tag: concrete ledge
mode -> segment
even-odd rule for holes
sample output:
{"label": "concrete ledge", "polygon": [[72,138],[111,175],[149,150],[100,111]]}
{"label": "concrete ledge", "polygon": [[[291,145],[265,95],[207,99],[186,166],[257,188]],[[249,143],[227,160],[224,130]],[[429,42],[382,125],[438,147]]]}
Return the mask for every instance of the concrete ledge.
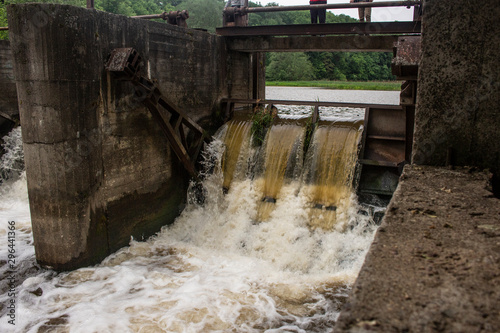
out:
{"label": "concrete ledge", "polygon": [[366,259],[348,302],[345,306],[333,332],[498,332],[500,328],[500,200],[494,197],[489,189],[489,175],[464,168],[458,170],[421,166],[407,166]]}

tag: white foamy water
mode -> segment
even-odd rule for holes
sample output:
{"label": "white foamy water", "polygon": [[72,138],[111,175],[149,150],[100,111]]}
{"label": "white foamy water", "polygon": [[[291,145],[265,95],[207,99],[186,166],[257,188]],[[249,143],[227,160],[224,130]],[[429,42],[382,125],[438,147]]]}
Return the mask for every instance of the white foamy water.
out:
{"label": "white foamy water", "polygon": [[[16,269],[18,273],[16,291],[16,326],[10,325],[6,306],[10,299],[4,288],[0,297],[0,332],[325,332],[332,328],[349,289],[358,273],[377,227],[369,217],[357,214],[358,206],[354,194],[348,212],[335,230],[311,229],[308,223],[309,213],[308,198],[300,193],[300,180],[285,185],[268,221],[258,223],[255,219],[257,204],[261,199],[261,194],[251,179],[234,180],[228,193],[224,196],[222,189],[223,178],[220,172],[214,172],[203,183],[209,194],[203,206],[197,205],[193,199],[172,226],[164,227],[160,233],[145,242],[131,241],[130,245],[109,256],[99,265],[61,274],[46,270],[37,270],[34,258],[25,176],[7,182],[0,186],[2,198],[0,205],[0,237],[7,240],[8,221],[16,221]],[[211,157],[206,160],[220,162],[223,149],[223,143],[216,140],[205,154]],[[7,272],[8,247],[2,239],[0,246],[1,273]]]}

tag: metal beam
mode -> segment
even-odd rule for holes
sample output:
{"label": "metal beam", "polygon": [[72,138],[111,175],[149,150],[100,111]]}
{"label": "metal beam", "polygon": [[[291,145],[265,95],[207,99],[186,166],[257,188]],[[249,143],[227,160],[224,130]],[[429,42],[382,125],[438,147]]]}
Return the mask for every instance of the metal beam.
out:
{"label": "metal beam", "polygon": [[[116,79],[129,81],[136,86],[136,96],[140,98],[143,104],[147,106],[150,112],[161,128],[169,141],[172,149],[183,164],[185,168],[193,178],[197,179],[197,173],[194,164],[205,139],[205,133],[201,127],[179,109],[161,93],[155,82],[143,76],[139,72],[141,58],[135,49],[131,48],[119,48],[113,50],[105,66],[106,70],[114,75]],[[194,136],[191,147],[188,146],[185,127],[192,130]]]}
{"label": "metal beam", "polygon": [[377,36],[347,35],[349,36],[341,36],[307,37],[301,36],[279,37],[251,37],[247,38],[239,37],[234,37],[228,38],[227,44],[229,50],[241,52],[299,52],[314,51],[318,52],[325,51],[343,51],[350,52],[354,51],[373,52],[392,52],[394,45],[398,40],[399,35]]}
{"label": "metal beam", "polygon": [[380,34],[399,34],[420,33],[421,29],[421,25],[420,21],[411,21],[409,22],[375,22],[353,23],[310,24],[289,25],[255,26],[250,27],[248,26],[226,27],[216,29],[217,34],[223,36],[281,36],[304,35],[322,35],[353,34],[366,35],[371,34],[375,35]]}
{"label": "metal beam", "polygon": [[366,108],[368,107],[380,109],[400,110],[403,108],[399,105],[372,104],[360,103],[354,103],[332,102],[310,101],[303,101],[281,100],[272,100],[250,99],[222,99],[221,102],[223,103],[246,104],[250,104],[255,105],[259,104],[288,105],[301,105],[323,107],[341,107],[362,108]]}

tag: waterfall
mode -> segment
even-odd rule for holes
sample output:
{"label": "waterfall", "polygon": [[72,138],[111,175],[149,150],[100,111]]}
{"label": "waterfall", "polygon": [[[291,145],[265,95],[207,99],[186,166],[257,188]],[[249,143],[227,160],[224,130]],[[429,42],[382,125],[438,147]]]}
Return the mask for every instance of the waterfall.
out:
{"label": "waterfall", "polygon": [[219,135],[225,143],[226,147],[224,156],[222,162],[223,178],[224,176],[223,188],[228,190],[234,177],[238,180],[243,179],[246,175],[248,167],[248,151],[250,147],[250,136],[251,122],[247,120],[232,120],[224,125]]}
{"label": "waterfall", "polygon": [[308,151],[305,171],[303,193],[309,198],[310,212],[310,226],[315,227],[320,227],[324,229],[330,229],[336,226],[338,220],[337,217],[347,214],[353,192],[353,184],[358,152],[358,146],[361,135],[361,121],[321,123],[315,131],[312,142]]}
{"label": "waterfall", "polygon": [[302,156],[303,148],[304,128],[294,123],[286,123],[280,122],[270,128],[267,134],[263,145],[261,154],[259,154],[257,161],[257,174],[255,183],[258,191],[262,197],[259,203],[256,220],[260,221],[264,221],[268,220],[276,202],[282,197],[281,191],[284,184],[288,184],[297,179],[300,174],[302,167]]}
{"label": "waterfall", "polygon": [[[299,192],[306,197],[310,220],[309,224],[313,228],[319,227],[326,230],[345,225],[336,222],[348,220],[336,218],[348,213],[354,191],[353,185],[355,174],[359,142],[361,137],[362,121],[320,122],[313,134],[312,141],[307,152],[304,166],[303,145],[307,128],[304,120],[293,119],[278,119],[268,131],[263,144],[257,151],[251,149],[250,121],[232,121],[226,124],[219,136],[225,143],[225,153],[222,161],[224,177],[223,187],[228,189],[235,173],[240,181],[247,177],[253,179],[256,190],[260,195],[257,205],[255,220],[259,222],[267,221],[284,192]],[[248,169],[254,164],[252,172]]]}
{"label": "waterfall", "polygon": [[[214,141],[201,153],[204,160],[203,185],[207,194],[205,201],[191,200],[173,225],[166,226],[158,234],[144,242],[131,241],[130,245],[109,256],[100,264],[70,272],[56,273],[49,270],[28,271],[35,268],[25,178],[12,183],[24,186],[17,191],[9,182],[0,185],[7,194],[0,203],[0,215],[5,221],[14,219],[20,228],[17,232],[20,265],[27,268],[18,278],[16,305],[19,316],[15,327],[20,332],[35,332],[57,330],[63,332],[312,332],[324,332],[331,329],[347,296],[347,292],[357,275],[377,227],[369,216],[357,214],[359,208],[352,189],[359,125],[320,123],[312,138],[309,149],[304,153],[305,121],[278,119],[268,132],[261,147],[253,147],[250,130],[251,121],[239,119],[222,126]],[[0,311],[0,331],[10,331],[5,309]],[[0,244],[0,255],[5,258],[8,249],[5,242]],[[337,214],[331,221],[320,216],[317,212]],[[0,302],[7,304],[7,292],[0,293]],[[7,224],[3,223],[0,236],[5,237]]]}

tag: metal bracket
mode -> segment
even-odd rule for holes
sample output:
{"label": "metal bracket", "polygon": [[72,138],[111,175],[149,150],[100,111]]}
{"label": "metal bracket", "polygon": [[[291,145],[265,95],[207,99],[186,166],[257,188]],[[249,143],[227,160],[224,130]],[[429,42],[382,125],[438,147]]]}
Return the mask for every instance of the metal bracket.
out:
{"label": "metal bracket", "polygon": [[[171,145],[173,150],[191,176],[197,179],[197,172],[194,165],[205,139],[205,134],[202,128],[164,96],[153,81],[139,74],[141,59],[137,51],[132,48],[120,48],[113,50],[105,67],[107,71],[113,73],[116,79],[130,81],[137,87],[136,91],[136,95],[141,98],[142,102],[150,111],[154,119],[158,122]],[[187,138],[187,130],[191,130],[194,135],[191,145],[188,145]]]}

